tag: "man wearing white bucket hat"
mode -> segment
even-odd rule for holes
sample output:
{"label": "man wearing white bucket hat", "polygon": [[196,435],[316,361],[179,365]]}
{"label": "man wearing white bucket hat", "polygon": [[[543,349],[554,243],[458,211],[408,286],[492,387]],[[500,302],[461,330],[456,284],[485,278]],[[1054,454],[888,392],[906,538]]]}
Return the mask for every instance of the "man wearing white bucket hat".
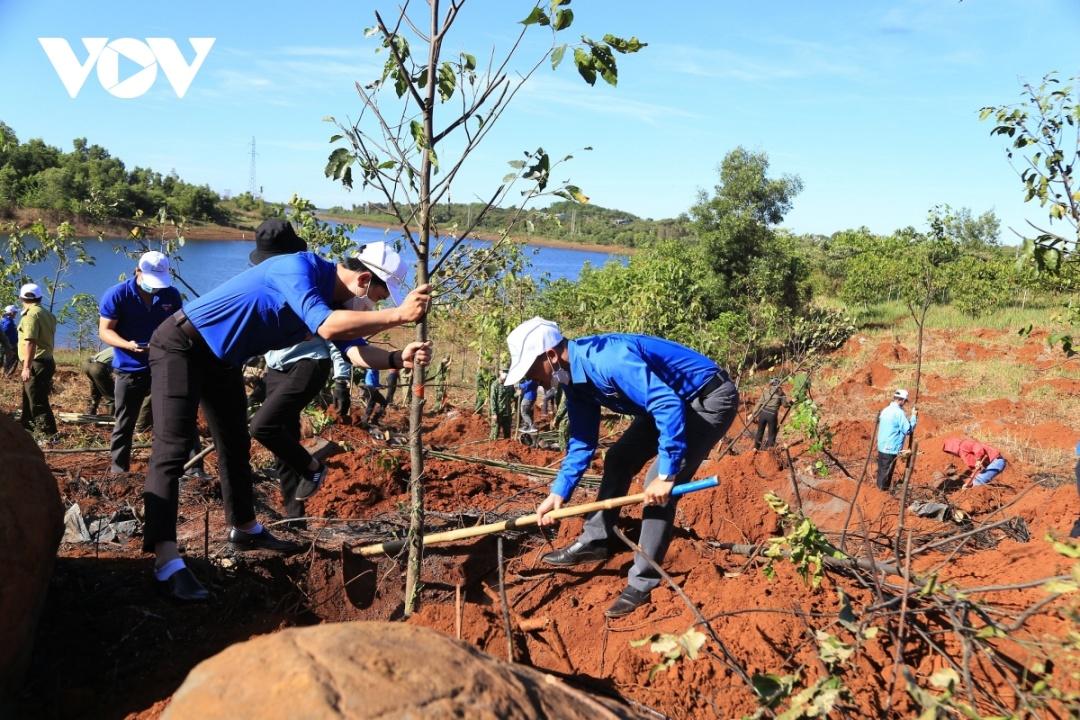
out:
{"label": "man wearing white bucket hat", "polygon": [[[365,337],[424,317],[431,296],[428,284],[404,294],[404,266],[381,242],[357,256],[338,265],[305,251],[270,257],[189,303],[156,329],[150,343],[149,359],[153,377],[152,400],[155,428],[150,467],[143,496],[145,504],[144,550],[155,553],[155,577],[162,594],[179,601],[205,601],[210,595],[179,556],[176,539],[179,485],[200,400],[215,442],[230,545],[237,550],[267,550],[290,554],[300,549],[297,544],[276,538],[255,518],[246,399],[241,365],[249,358],[294,345],[315,335],[334,342],[351,357],[359,355],[373,367],[399,368],[429,361],[427,344],[413,342],[400,351],[362,348],[366,353],[353,351]],[[327,468],[311,458],[295,496],[302,500],[321,486]],[[396,308],[368,311],[368,303],[389,296],[399,303]]]}
{"label": "man wearing white bucket hat", "polygon": [[20,376],[23,384],[21,419],[22,426],[28,430],[36,429],[47,435],[54,435],[57,431],[55,418],[49,400],[55,367],[53,349],[55,338],[56,318],[42,306],[42,291],[39,285],[31,282],[20,287],[19,297],[23,306],[23,316],[19,323],[17,340],[18,358],[22,367]]}
{"label": "man wearing white bucket hat", "polygon": [[141,254],[132,277],[109,288],[102,296],[99,309],[99,338],[114,349],[112,363],[114,383],[114,423],[111,439],[112,473],[125,473],[129,470],[133,437],[141,408],[151,389],[151,374],[148,358],[148,344],[155,330],[182,306],[182,299],[177,289],[172,286],[169,258],[158,250]]}
{"label": "man wearing white bucket hat", "polygon": [[[536,508],[540,526],[553,522],[544,515],[560,507],[570,496],[588,466],[598,445],[601,407],[634,416],[633,422],[606,454],[598,500],[625,495],[635,475],[654,457],[644,480],[646,497],[639,543],[644,551],[657,562],[662,562],[671,534],[676,499],[670,493],[675,484],[687,483],[733,422],[738,406],[738,392],[726,372],[701,354],[671,341],[643,335],[609,334],[566,340],[554,323],[536,316],[515,328],[508,337],[511,365],[504,382],[508,386],[528,377],[550,390],[562,385],[569,419],[568,450],[548,497]],[[569,566],[608,558],[608,539],[619,513],[618,509],[589,515],[579,538],[569,546],[543,556],[548,565]],[[623,617],[645,603],[661,578],[644,558],[636,557],[625,589],[604,614],[608,617]]]}

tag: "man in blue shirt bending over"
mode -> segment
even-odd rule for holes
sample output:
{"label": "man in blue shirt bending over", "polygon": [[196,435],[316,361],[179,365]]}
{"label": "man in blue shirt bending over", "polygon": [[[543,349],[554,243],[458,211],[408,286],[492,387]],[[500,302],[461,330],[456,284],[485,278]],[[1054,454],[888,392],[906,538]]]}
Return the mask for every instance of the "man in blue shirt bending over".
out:
{"label": "man in blue shirt bending over", "polygon": [[898,389],[894,392],[892,402],[882,410],[879,416],[877,447],[878,451],[877,462],[877,488],[885,492],[890,490],[897,457],[903,449],[905,439],[913,430],[917,422],[917,410],[912,407],[910,421],[902,409],[908,400],[908,393],[906,389]]}
{"label": "man in blue shirt bending over", "polygon": [[[621,438],[607,451],[598,500],[625,495],[635,475],[654,457],[644,479],[646,499],[640,536],[640,547],[659,564],[669,544],[675,510],[672,486],[688,481],[731,425],[738,407],[738,391],[725,372],[709,359],[677,343],[646,335],[606,334],[566,341],[553,323],[536,316],[515,328],[508,337],[512,363],[504,383],[511,386],[526,377],[549,389],[562,385],[568,411],[570,436],[566,455],[548,496],[537,508],[540,526],[555,522],[545,516],[568,500],[591,461],[599,441],[601,407],[635,417]],[[572,545],[543,556],[549,565],[569,566],[608,558],[608,541],[619,510],[596,512],[587,519],[582,533]],[[661,578],[644,558],[636,557],[625,589],[604,614],[608,617],[622,617],[646,602]]]}
{"label": "man in blue shirt bending over", "polygon": [[[398,307],[379,311],[346,310],[349,300],[366,298],[369,291],[379,285],[371,269],[355,257],[337,265],[306,251],[273,257],[237,275],[189,304],[161,325],[151,338],[149,354],[153,380],[152,399],[155,427],[151,461],[144,494],[145,518],[143,550],[156,553],[155,574],[161,591],[175,600],[206,601],[208,592],[184,564],[177,549],[178,482],[182,474],[200,400],[217,449],[223,498],[232,546],[242,549],[264,549],[287,553],[297,551],[297,545],[277,539],[255,519],[242,363],[248,358],[293,345],[314,335],[330,341],[353,341],[422,318],[431,298],[428,284],[412,290]],[[427,352],[421,343],[412,343],[401,351],[381,352],[387,367],[403,367],[426,361]],[[305,499],[321,485],[326,467],[312,458],[298,489],[297,499]]]}
{"label": "man in blue shirt bending over", "polygon": [[112,287],[104,293],[100,303],[99,338],[114,349],[112,364],[114,381],[114,425],[111,438],[112,473],[125,473],[129,471],[132,442],[138,416],[144,400],[151,391],[151,375],[147,350],[151,337],[159,325],[182,307],[181,295],[172,285],[169,259],[162,253],[150,250],[139,258],[133,277]]}

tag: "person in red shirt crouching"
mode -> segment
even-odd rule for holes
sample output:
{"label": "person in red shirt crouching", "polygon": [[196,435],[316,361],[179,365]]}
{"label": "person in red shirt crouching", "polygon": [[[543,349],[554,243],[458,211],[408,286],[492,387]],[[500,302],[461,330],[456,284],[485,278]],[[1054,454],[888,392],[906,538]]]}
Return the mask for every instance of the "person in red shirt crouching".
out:
{"label": "person in red shirt crouching", "polygon": [[996,448],[969,438],[949,438],[944,441],[943,446],[944,452],[958,456],[971,472],[965,481],[963,487],[968,488],[987,484],[1006,468],[1006,461]]}

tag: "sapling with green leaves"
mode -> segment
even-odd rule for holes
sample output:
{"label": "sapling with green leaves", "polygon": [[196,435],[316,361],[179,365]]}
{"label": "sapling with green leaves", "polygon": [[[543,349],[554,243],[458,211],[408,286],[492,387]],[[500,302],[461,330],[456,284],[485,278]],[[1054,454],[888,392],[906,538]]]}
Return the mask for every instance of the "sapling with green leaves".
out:
{"label": "sapling with green leaves", "polygon": [[[416,13],[410,13],[411,2],[405,0],[391,17],[375,10],[375,24],[366,31],[386,59],[380,76],[355,85],[361,104],[357,119],[346,121],[328,118],[338,129],[330,141],[338,146],[330,154],[325,170],[328,177],[380,193],[399,230],[398,244],[410,247],[416,257],[415,278],[417,285],[433,284],[437,302],[444,299],[443,293],[468,294],[479,269],[498,261],[498,247],[506,242],[513,227],[524,218],[530,203],[546,194],[581,203],[589,200],[578,186],[554,179],[554,173],[571,156],[551,156],[534,138],[510,164],[508,171],[465,226],[441,227],[433,220],[438,203],[448,201],[459,173],[525,83],[546,64],[557,70],[569,51],[579,76],[591,86],[600,78],[613,87],[619,78],[617,56],[638,52],[646,43],[605,33],[599,41],[583,34],[571,41],[567,32],[576,19],[569,0],[538,3],[529,8],[509,49],[497,55],[493,50],[482,63],[473,52],[448,50],[446,44],[462,15],[467,0],[431,0]],[[423,450],[421,430],[425,372],[419,367],[413,373],[409,439],[411,458],[409,552],[405,596],[405,614],[410,615],[418,603],[423,520]],[[514,197],[516,211],[495,242],[485,250],[467,242],[490,208],[504,204]],[[547,33],[550,41],[535,57],[519,65],[527,32]],[[429,317],[418,322],[417,340],[429,340]]]}

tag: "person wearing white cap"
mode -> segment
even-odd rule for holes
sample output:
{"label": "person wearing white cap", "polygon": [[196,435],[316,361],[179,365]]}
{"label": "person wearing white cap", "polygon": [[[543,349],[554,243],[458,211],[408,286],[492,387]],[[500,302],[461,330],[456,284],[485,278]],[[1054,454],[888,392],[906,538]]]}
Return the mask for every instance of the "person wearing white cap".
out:
{"label": "person wearing white cap", "polygon": [[[423,318],[430,300],[430,286],[425,284],[404,295],[404,263],[382,243],[372,243],[357,256],[337,265],[310,252],[295,252],[269,257],[192,301],[157,328],[150,342],[149,359],[153,380],[151,394],[155,426],[150,466],[143,495],[145,506],[143,549],[156,555],[154,574],[161,593],[178,601],[206,601],[210,595],[179,555],[176,541],[179,485],[200,402],[215,443],[230,546],[239,551],[266,550],[287,554],[299,551],[300,545],[276,537],[256,519],[245,391],[242,369],[245,360],[297,344],[315,335],[337,343],[340,350],[355,362],[358,356],[366,367],[399,368],[429,361],[430,353],[426,343],[411,343],[402,350],[389,351],[365,345],[364,337]],[[327,471],[323,463],[309,456],[295,498],[303,501],[321,486]],[[371,311],[372,304],[389,296],[399,303],[395,308]]]}
{"label": "person wearing white cap", "polygon": [[877,446],[877,486],[879,490],[886,491],[890,490],[897,457],[903,448],[905,439],[913,430],[917,422],[917,411],[913,406],[910,418],[904,413],[903,408],[908,400],[908,391],[904,389],[896,389],[893,394],[891,403],[881,411],[879,416]]}
{"label": "person wearing white cap", "polygon": [[141,255],[137,262],[133,277],[110,288],[102,296],[99,307],[99,338],[114,349],[112,364],[114,381],[114,425],[111,438],[112,473],[125,473],[129,471],[133,438],[140,410],[151,389],[151,376],[147,348],[152,335],[159,325],[181,308],[182,300],[179,291],[172,286],[169,258],[160,252],[150,251]]}
{"label": "person wearing white cap", "polygon": [[54,435],[57,431],[55,418],[49,400],[55,367],[53,352],[57,319],[41,305],[42,293],[40,286],[34,283],[27,283],[20,288],[19,296],[24,308],[22,318],[19,323],[17,336],[18,358],[22,365],[21,378],[23,385],[21,417],[21,425],[29,431],[37,430],[47,435]]}
{"label": "person wearing white cap", "polygon": [[16,319],[18,311],[15,305],[7,305],[0,314],[0,347],[3,351],[0,360],[0,368],[5,376],[11,374],[16,366],[18,357],[17,352],[18,336]]}
{"label": "person wearing white cap", "polygon": [[[569,438],[566,455],[547,498],[536,508],[540,526],[553,523],[546,515],[566,502],[591,461],[598,444],[601,407],[634,417],[632,424],[606,454],[598,500],[625,495],[635,475],[653,459],[645,477],[645,505],[639,543],[644,551],[657,562],[662,562],[671,535],[676,499],[670,495],[675,484],[687,483],[733,422],[738,406],[738,391],[726,373],[709,359],[677,343],[647,335],[607,334],[568,340],[561,335],[556,324],[536,316],[515,328],[507,338],[512,360],[504,384],[512,385],[527,377],[549,390],[562,385],[569,421]],[[544,563],[564,567],[608,558],[608,539],[619,513],[618,509],[589,515],[579,538],[569,546],[543,556]],[[628,585],[604,614],[608,617],[623,617],[645,603],[661,578],[644,558],[636,556],[628,578]]]}

